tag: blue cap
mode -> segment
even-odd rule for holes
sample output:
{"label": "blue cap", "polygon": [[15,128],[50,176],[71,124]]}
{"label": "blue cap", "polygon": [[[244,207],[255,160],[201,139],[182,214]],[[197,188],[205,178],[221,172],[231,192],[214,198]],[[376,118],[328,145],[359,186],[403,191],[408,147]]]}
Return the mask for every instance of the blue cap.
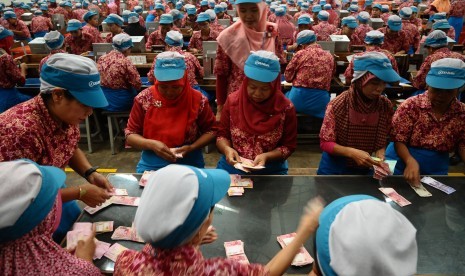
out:
{"label": "blue cap", "polygon": [[329,18],[329,13],[326,11],[320,11],[317,16],[319,20],[323,21],[327,21]]}
{"label": "blue cap", "polygon": [[69,32],[76,31],[80,29],[82,29],[82,23],[78,20],[74,19],[70,19],[72,20],[69,20],[67,24],[68,24],[66,31]]}
{"label": "blue cap", "polygon": [[3,16],[4,19],[6,20],[11,19],[15,19],[17,18],[16,14],[12,11],[6,11]]}
{"label": "blue cap", "polygon": [[111,14],[107,16],[107,18],[102,22],[104,22],[108,24],[116,24],[121,27],[124,23],[124,19],[118,15],[116,14]]}
{"label": "blue cap", "polygon": [[364,11],[360,12],[357,16],[357,20],[361,23],[367,23],[370,18],[370,14],[368,12]]}
{"label": "blue cap", "polygon": [[107,100],[100,86],[100,76],[95,62],[88,58],[77,55],[62,53],[58,53],[51,56],[43,66],[41,71],[40,78],[42,80],[53,86],[62,88],[67,90],[81,103],[87,106],[95,108],[102,108],[108,106]]}
{"label": "blue cap", "polygon": [[[38,179],[40,182],[40,189],[32,194],[28,194],[27,197],[34,197],[30,199],[26,198],[21,198],[24,202],[21,207],[26,209],[21,213],[17,213],[18,217],[6,224],[8,226],[0,228],[0,243],[15,240],[23,236],[28,233],[43,221],[50,212],[56,200],[59,189],[64,186],[66,177],[64,171],[59,168],[48,166],[41,166],[31,160],[25,159],[15,160],[17,161],[3,162],[1,165],[3,170],[11,170],[4,173],[11,173],[8,177],[2,176],[2,193],[6,189],[11,190],[11,186],[15,187],[13,194],[19,193],[23,189],[30,190]],[[18,198],[12,197],[12,200],[6,203],[2,201],[2,204],[6,204],[12,208],[9,212],[18,212]],[[27,175],[27,182],[23,178]],[[10,187],[3,187],[8,184]]]}
{"label": "blue cap", "polygon": [[87,1],[83,1],[82,4],[83,8],[87,8],[89,4]]}
{"label": "blue cap", "polygon": [[56,0],[50,0],[50,3],[56,3]]}
{"label": "blue cap", "polygon": [[366,0],[364,6],[365,7],[372,6],[373,2],[373,0]]}
{"label": "blue cap", "polygon": [[382,5],[378,3],[377,3],[373,5],[373,8],[376,8],[380,10],[381,12],[382,8]]}
{"label": "blue cap", "polygon": [[207,0],[204,0],[200,1],[200,6],[208,6],[208,1]]}
{"label": "blue cap", "polygon": [[34,15],[41,16],[39,15],[43,15],[43,12],[39,9],[34,11]]}
{"label": "blue cap", "polygon": [[170,14],[162,14],[160,17],[159,25],[160,24],[172,24],[173,22],[173,16]]}
{"label": "blue cap", "polygon": [[402,27],[402,21],[400,17],[396,15],[393,15],[389,16],[387,24],[390,30],[395,31],[400,31]]}
{"label": "blue cap", "polygon": [[301,10],[305,11],[309,9],[309,4],[306,2],[305,2],[301,4]]}
{"label": "blue cap", "polygon": [[165,11],[165,8],[163,4],[157,3],[155,6],[155,10],[161,10]]}
{"label": "blue cap", "polygon": [[449,29],[452,27],[446,19],[443,20],[437,20],[433,23],[432,28],[433,30],[444,29]]}
{"label": "blue cap", "polygon": [[312,11],[313,13],[317,13],[321,11],[322,9],[320,5],[313,5],[312,7]]}
{"label": "blue cap", "polygon": [[324,10],[332,10],[332,6],[329,4],[325,4],[324,6]]}
{"label": "blue cap", "polygon": [[348,17],[344,17],[341,21],[341,26],[347,25],[350,28],[354,29],[358,27],[358,24],[356,20],[353,16],[346,16]]}
{"label": "blue cap", "polygon": [[214,9],[215,13],[218,13],[216,14],[223,12],[224,12],[224,8],[220,5],[215,5]]}
{"label": "blue cap", "polygon": [[[224,197],[228,190],[231,180],[229,175],[226,171],[218,169],[200,169],[190,166],[174,165],[170,165],[159,170],[150,176],[142,194],[139,206],[137,210],[134,222],[139,234],[146,242],[151,243],[154,248],[160,248],[169,249],[178,247],[188,242],[206,220],[212,207]],[[163,223],[164,228],[152,226]]]}
{"label": "blue cap", "polygon": [[195,15],[197,11],[195,7],[196,6],[191,6],[187,8],[186,7],[186,11],[188,15]]}
{"label": "blue cap", "polygon": [[113,35],[112,44],[113,48],[120,51],[124,51],[125,50],[133,47],[134,46],[131,38],[128,34],[124,33],[121,33],[114,36]]}
{"label": "blue cap", "polygon": [[183,3],[180,1],[179,0],[176,4],[176,8],[177,10],[181,10],[183,7]]}
{"label": "blue cap", "polygon": [[363,55],[354,57],[354,71],[368,71],[375,75],[378,78],[385,82],[390,83],[396,82],[400,80],[400,78],[396,71],[393,70],[392,65],[389,59],[383,53],[377,52],[365,52]]}
{"label": "blue cap", "polygon": [[212,1],[208,3],[208,7],[212,9],[214,9],[214,8],[216,4],[214,1]]}
{"label": "blue cap", "polygon": [[310,24],[312,23],[311,20],[310,16],[300,16],[298,19],[297,23],[299,24],[297,25]]}
{"label": "blue cap", "polygon": [[177,20],[181,20],[185,17],[184,16],[180,11],[176,9],[172,9],[170,12],[170,13],[173,17],[174,22],[175,21]]}
{"label": "blue cap", "polygon": [[71,2],[66,1],[63,5],[64,7],[68,7],[72,8],[72,6]]}
{"label": "blue cap", "polygon": [[447,19],[447,16],[445,12],[440,12],[442,13],[436,13],[432,16],[432,20],[434,21],[438,20],[442,20]]}
{"label": "blue cap", "polygon": [[414,6],[409,7],[411,8],[413,14],[414,13],[418,13],[418,8]]}
{"label": "blue cap", "polygon": [[326,3],[326,0],[320,0],[319,5],[322,6],[326,5],[327,1]]}
{"label": "blue cap", "polygon": [[465,64],[462,60],[453,58],[443,58],[432,63],[431,68],[427,75],[426,79],[426,83],[431,87],[441,89],[456,89],[461,87],[465,85]]}
{"label": "blue cap", "polygon": [[90,18],[96,15],[98,15],[98,13],[94,11],[88,11],[88,13],[87,11],[83,17],[83,19],[86,23],[89,19],[90,21]]}
{"label": "blue cap", "polygon": [[351,12],[357,12],[359,10],[359,6],[357,5],[350,5],[349,10]]}
{"label": "blue cap", "polygon": [[281,17],[285,15],[286,13],[286,11],[281,7],[277,7],[275,10],[275,15],[279,17]]}
{"label": "blue cap", "polygon": [[48,48],[52,50],[55,49],[61,48],[64,42],[64,37],[60,32],[56,31],[51,31],[45,35],[44,38],[46,44]]}
{"label": "blue cap", "polygon": [[183,46],[184,41],[183,40],[183,36],[180,32],[171,30],[173,31],[170,31],[166,33],[165,40],[166,44],[170,45],[171,46],[177,46],[175,47]]}
{"label": "blue cap", "polygon": [[315,32],[310,30],[303,30],[297,34],[297,41],[296,41],[298,45],[302,45],[309,44],[315,42],[317,38]]}
{"label": "blue cap", "polygon": [[384,43],[384,34],[381,32],[376,30],[372,30],[366,34],[364,41],[365,43],[371,45],[373,44],[380,45]]}
{"label": "blue cap", "polygon": [[411,17],[412,13],[412,9],[409,7],[405,7],[400,10],[399,15],[402,19],[409,19]]}
{"label": "blue cap", "polygon": [[181,79],[184,75],[186,70],[186,66],[184,56],[176,52],[165,52],[158,54],[156,58],[155,71],[154,69],[155,78],[159,81],[170,81],[177,80]]}
{"label": "blue cap", "polygon": [[430,47],[434,48],[438,48],[446,46],[448,44],[447,37],[446,33],[440,30],[433,30],[427,37],[424,43],[426,44],[424,45]]}
{"label": "blue cap", "polygon": [[135,6],[134,8],[134,12],[138,13],[143,12],[143,8],[140,6]]}
{"label": "blue cap", "polygon": [[210,22],[210,16],[205,12],[201,12],[197,17],[196,22]]}
{"label": "blue cap", "polygon": [[263,1],[261,0],[239,0],[235,1],[236,6],[237,4],[248,3],[260,3]]}
{"label": "blue cap", "polygon": [[279,60],[274,53],[266,51],[262,51],[253,52],[250,54],[245,63],[244,70],[245,75],[249,78],[255,80],[262,82],[271,82],[276,79],[280,72],[280,65]]}
{"label": "blue cap", "polygon": [[13,32],[12,32],[9,30],[0,25],[0,40],[1,40],[5,38],[10,36],[14,36]]}

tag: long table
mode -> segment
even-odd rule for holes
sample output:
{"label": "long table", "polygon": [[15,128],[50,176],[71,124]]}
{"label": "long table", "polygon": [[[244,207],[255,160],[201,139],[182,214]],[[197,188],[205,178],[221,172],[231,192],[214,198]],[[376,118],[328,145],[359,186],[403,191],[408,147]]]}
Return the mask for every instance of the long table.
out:
{"label": "long table", "polygon": [[[250,262],[266,264],[281,249],[275,238],[279,235],[289,233],[296,230],[303,208],[309,199],[319,195],[328,203],[340,197],[355,194],[368,194],[387,202],[394,208],[404,214],[416,228],[419,254],[417,274],[439,274],[452,275],[465,274],[465,177],[452,177],[438,176],[434,178],[458,190],[450,195],[425,185],[434,196],[427,198],[420,198],[406,183],[402,177],[393,176],[380,181],[364,176],[252,176],[254,183],[254,189],[247,189],[242,197],[225,197],[215,206],[213,223],[219,235],[218,241],[201,247],[205,257],[225,257],[223,242],[241,239],[245,245],[245,252]],[[113,205],[93,215],[83,213],[78,221],[89,222],[114,220],[114,226],[131,226],[136,212],[135,207]],[[109,174],[108,179],[115,187],[127,189],[130,196],[140,196],[143,190],[138,184],[141,174]],[[383,196],[378,189],[380,187],[392,187],[413,204],[402,208]],[[114,263],[104,257],[94,263],[104,272],[109,273],[113,272]],[[307,274],[311,269],[311,265],[303,267],[291,267],[286,271],[290,274]],[[139,251],[144,244],[126,241],[117,241],[122,245]],[[110,238],[112,233],[97,234],[98,239],[106,242],[115,243]],[[311,237],[304,245],[313,257],[313,239]]]}

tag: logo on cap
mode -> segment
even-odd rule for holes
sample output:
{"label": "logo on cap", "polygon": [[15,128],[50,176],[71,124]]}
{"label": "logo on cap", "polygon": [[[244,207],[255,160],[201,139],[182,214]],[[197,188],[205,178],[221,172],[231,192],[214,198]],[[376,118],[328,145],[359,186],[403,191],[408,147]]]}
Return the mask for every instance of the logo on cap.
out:
{"label": "logo on cap", "polygon": [[89,87],[93,87],[97,85],[100,85],[100,81],[95,81],[97,82],[90,81],[89,83]]}
{"label": "logo on cap", "polygon": [[165,63],[160,66],[164,67],[176,67],[177,65],[173,63]]}
{"label": "logo on cap", "polygon": [[445,71],[440,70],[439,72],[438,70],[438,75],[455,75],[455,72]]}
{"label": "logo on cap", "polygon": [[259,65],[267,67],[270,67],[270,65],[266,63],[262,62],[261,62],[257,60],[256,62],[255,60],[255,65]]}

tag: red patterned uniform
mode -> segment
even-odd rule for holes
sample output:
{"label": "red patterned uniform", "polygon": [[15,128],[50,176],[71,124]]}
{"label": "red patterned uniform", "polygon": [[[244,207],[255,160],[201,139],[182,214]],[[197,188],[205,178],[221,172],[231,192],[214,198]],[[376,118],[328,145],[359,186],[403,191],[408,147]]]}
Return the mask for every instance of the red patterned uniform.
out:
{"label": "red patterned uniform", "polygon": [[155,30],[157,31],[152,32],[148,38],[145,47],[148,49],[150,49],[152,45],[166,45],[165,40],[165,36],[162,36],[161,31],[159,30]]}
{"label": "red patterned uniform", "polygon": [[129,59],[120,52],[116,50],[113,50],[99,58],[97,63],[101,78],[101,86],[113,89],[131,89],[131,87],[135,88],[136,90],[140,90],[141,86],[141,81],[140,76],[136,68]]}
{"label": "red patterned uniform", "polygon": [[11,88],[17,85],[24,85],[25,79],[21,74],[21,72],[16,63],[11,55],[5,53],[0,56],[0,88]]}
{"label": "red patterned uniform", "polygon": [[52,28],[53,30],[53,26],[50,19],[42,16],[37,16],[33,18],[32,17],[31,25],[31,29],[32,33],[43,32],[49,32]]}
{"label": "red patterned uniform", "polygon": [[420,37],[421,39],[420,33],[417,26],[412,23],[408,20],[402,20],[402,30],[406,33],[407,37],[409,40],[409,45],[414,47],[414,49],[418,49],[420,45]]}
{"label": "red patterned uniform", "polygon": [[202,39],[201,32],[202,31],[194,31],[189,43],[189,47],[188,48],[189,50],[194,48],[200,51],[203,51],[202,41],[216,41],[216,37],[217,38],[219,33],[211,29],[209,35],[207,39]]}
{"label": "red patterned uniform", "polygon": [[353,41],[352,42],[353,45],[362,45],[366,44],[364,42],[366,35],[368,32],[373,30],[373,28],[367,24],[360,24],[355,30],[352,36]]}
{"label": "red patterned uniform", "polygon": [[409,40],[406,33],[402,30],[396,33],[388,33],[387,27],[383,27],[377,30],[385,34],[384,41],[384,42],[381,48],[389,51],[394,54],[398,52],[403,50],[408,53],[409,47]]}
{"label": "red patterned uniform", "polygon": [[17,22],[18,23],[14,26],[10,24],[7,21],[5,28],[16,31],[20,31],[24,33],[25,35],[20,38],[22,38],[26,39],[27,38],[31,38],[31,35],[29,30],[27,26],[23,21],[18,19]]}
{"label": "red patterned uniform", "polygon": [[92,42],[95,43],[103,43],[104,41],[102,37],[101,38],[101,34],[98,29],[94,27],[89,24],[87,24],[82,28],[82,32],[90,35],[93,37]]}
{"label": "red patterned uniform", "polygon": [[338,30],[337,29],[336,26],[333,25],[326,21],[321,21],[315,26],[313,26],[313,29],[317,35],[317,40],[320,41],[329,41],[330,39],[330,35],[331,35]]}
{"label": "red patterned uniform", "polygon": [[89,35],[89,34],[82,32],[81,37],[77,39],[71,36],[71,35],[66,37],[65,39],[65,43],[67,50],[69,47],[69,53],[79,55],[83,53],[88,51],[92,51],[93,36]]}
{"label": "red patterned uniform", "polygon": [[46,62],[53,54],[60,53],[67,53],[63,50],[61,49],[57,49],[55,50],[51,50],[50,54],[45,57],[40,61],[39,68],[39,74],[40,72],[42,67]]}

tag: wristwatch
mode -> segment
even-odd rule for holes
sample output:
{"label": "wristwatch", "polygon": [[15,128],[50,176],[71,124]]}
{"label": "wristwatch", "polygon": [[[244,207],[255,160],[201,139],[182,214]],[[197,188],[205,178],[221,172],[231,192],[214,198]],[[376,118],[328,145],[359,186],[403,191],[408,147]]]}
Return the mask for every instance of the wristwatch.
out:
{"label": "wristwatch", "polygon": [[96,172],[99,167],[97,166],[93,166],[95,167],[92,167],[85,171],[84,176],[85,179],[88,180],[88,178],[92,173]]}

